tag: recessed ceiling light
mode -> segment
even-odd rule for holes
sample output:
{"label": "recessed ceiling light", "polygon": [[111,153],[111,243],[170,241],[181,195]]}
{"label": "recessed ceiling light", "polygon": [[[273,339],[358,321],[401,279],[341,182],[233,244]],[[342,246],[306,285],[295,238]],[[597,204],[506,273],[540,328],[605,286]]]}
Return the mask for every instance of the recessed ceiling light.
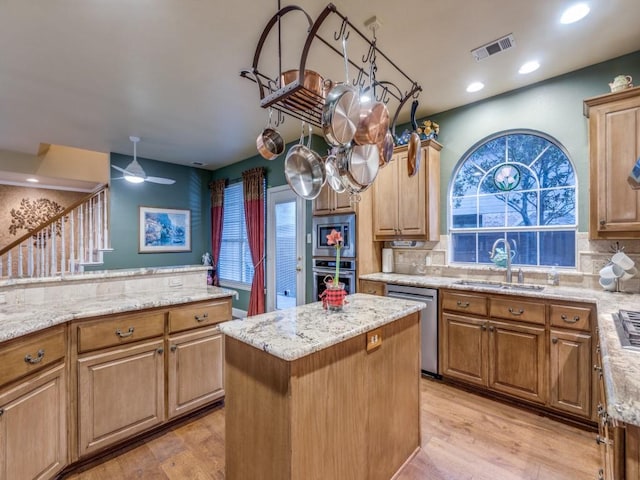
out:
{"label": "recessed ceiling light", "polygon": [[589,6],[585,3],[578,3],[566,9],[562,15],[560,21],[563,24],[570,24],[578,21],[584,18],[590,11]]}
{"label": "recessed ceiling light", "polygon": [[467,92],[471,93],[479,91],[483,89],[485,85],[481,82],[474,82],[470,84],[469,84],[467,88],[466,89]]}
{"label": "recessed ceiling light", "polygon": [[35,178],[27,178],[26,181],[28,182],[35,183],[39,183],[39,180]]}
{"label": "recessed ceiling light", "polygon": [[538,69],[540,66],[539,62],[535,61],[530,61],[525,63],[520,67],[520,68],[518,72],[521,74],[527,74],[532,72]]}

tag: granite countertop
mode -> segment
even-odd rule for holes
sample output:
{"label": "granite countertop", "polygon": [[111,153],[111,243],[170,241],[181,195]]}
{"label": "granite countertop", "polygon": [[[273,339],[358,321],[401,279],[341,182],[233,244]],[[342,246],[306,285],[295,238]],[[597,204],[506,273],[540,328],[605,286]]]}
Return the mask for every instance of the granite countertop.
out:
{"label": "granite countertop", "polygon": [[396,299],[359,293],[346,296],[348,303],[340,312],[324,310],[321,301],[287,309],[222,323],[219,327],[223,333],[286,361],[292,361],[346,340],[425,308],[424,303],[413,301]]}
{"label": "granite countertop", "polygon": [[218,287],[209,287],[205,292],[201,291],[194,294],[184,290],[144,291],[137,293],[98,296],[72,302],[61,301],[58,303],[52,302],[40,305],[34,304],[0,305],[0,342],[31,333],[72,320],[112,314],[117,314],[146,309],[233,296],[234,292]]}
{"label": "granite countertop", "polygon": [[621,309],[632,310],[640,310],[640,294],[614,293],[593,289],[545,285],[544,290],[508,290],[456,284],[461,278],[423,276],[399,274],[374,273],[360,276],[359,278],[387,283],[433,288],[445,288],[488,293],[507,294],[544,299],[556,299],[566,301],[575,301],[596,304],[598,316],[597,320],[607,398],[607,411],[612,418],[630,424],[640,426],[640,350],[623,349],[620,343],[611,314]]}

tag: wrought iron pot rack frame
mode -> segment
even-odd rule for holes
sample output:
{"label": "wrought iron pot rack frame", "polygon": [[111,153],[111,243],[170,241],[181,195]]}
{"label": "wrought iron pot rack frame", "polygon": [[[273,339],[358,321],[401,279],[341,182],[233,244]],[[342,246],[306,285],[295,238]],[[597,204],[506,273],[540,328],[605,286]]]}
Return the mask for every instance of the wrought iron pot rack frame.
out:
{"label": "wrought iron pot rack frame", "polygon": [[[343,38],[348,38],[350,31],[357,33],[369,46],[367,54],[362,56],[362,65],[348,58],[349,64],[358,70],[352,84],[366,90],[371,87],[365,87],[371,75],[365,71],[366,64],[373,64],[373,86],[378,88],[375,99],[387,104],[392,97],[399,103],[391,120],[394,128],[400,111],[410,98],[417,98],[423,87],[413,80],[376,46],[375,32],[371,40],[349,21],[347,17],[339,12],[334,4],[329,3],[323,10],[315,21],[299,6],[291,5],[282,8],[270,19],[262,33],[256,48],[251,69],[245,69],[240,72],[241,76],[258,84],[260,98],[260,107],[265,108],[272,108],[277,111],[307,122],[318,127],[322,127],[322,115],[325,101],[323,97],[304,87],[307,58],[312,44],[317,39],[342,58],[344,54],[329,41],[317,32],[328,17],[335,15],[341,19],[340,30],[334,33],[333,39],[336,43]],[[278,77],[274,79],[260,72],[258,67],[263,47],[271,30],[283,16],[294,11],[300,11],[305,15],[309,25],[308,32],[301,56],[297,81],[284,85],[280,85],[280,77],[282,73],[280,43],[278,47],[279,70]],[[390,66],[396,70],[408,83],[408,88],[404,91],[392,82],[375,78],[375,60],[377,55],[382,56]],[[279,114],[278,124],[285,118]]]}

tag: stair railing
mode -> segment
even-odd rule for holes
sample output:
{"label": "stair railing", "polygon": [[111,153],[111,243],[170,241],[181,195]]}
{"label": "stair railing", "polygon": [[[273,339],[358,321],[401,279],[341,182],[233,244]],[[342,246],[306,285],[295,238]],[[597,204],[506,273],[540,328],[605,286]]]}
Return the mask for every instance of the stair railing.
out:
{"label": "stair railing", "polygon": [[18,278],[53,277],[82,272],[85,265],[102,263],[104,251],[110,251],[109,224],[109,185],[101,185],[93,192],[74,203],[33,230],[28,232],[0,250],[0,278]]}

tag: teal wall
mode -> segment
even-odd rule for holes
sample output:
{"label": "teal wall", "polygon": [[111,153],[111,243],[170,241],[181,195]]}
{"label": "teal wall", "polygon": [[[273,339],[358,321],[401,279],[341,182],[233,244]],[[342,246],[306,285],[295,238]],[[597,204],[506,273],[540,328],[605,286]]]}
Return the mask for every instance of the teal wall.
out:
{"label": "teal wall", "polygon": [[[579,231],[588,231],[589,177],[588,139],[587,119],[583,116],[583,100],[610,92],[608,84],[616,75],[627,74],[640,82],[640,51],[631,54],[488,99],[420,119],[419,123],[428,118],[439,124],[440,130],[438,140],[443,146],[441,153],[441,232],[446,233],[448,221],[448,189],[453,170],[460,158],[474,145],[488,135],[508,129],[535,129],[551,135],[565,147],[577,170],[578,186]],[[420,102],[428,105],[430,88],[426,88],[420,97]],[[405,126],[398,127],[397,132],[401,132]]]}
{"label": "teal wall", "polygon": [[[150,160],[151,159],[137,158],[148,176],[173,178],[177,181],[171,185],[163,185],[146,182],[135,184],[125,181],[119,171],[112,169],[110,188],[111,240],[113,251],[104,254],[104,265],[94,269],[109,269],[200,264],[202,253],[211,250],[209,237],[210,233],[210,201],[208,185],[211,172],[205,170]],[[169,253],[138,253],[139,226],[139,206],[159,207],[191,210],[191,252]],[[113,153],[111,157],[111,164],[124,168],[132,161],[132,157]]]}
{"label": "teal wall", "polygon": [[[267,188],[279,186],[283,185],[287,183],[284,173],[284,160],[290,147],[299,142],[297,140],[286,145],[284,153],[275,159],[270,161],[266,160],[258,154],[242,161],[214,171],[212,175],[212,180],[223,179],[227,179],[231,182],[240,181],[242,172],[252,168],[261,167],[266,169]],[[311,302],[312,262],[311,245],[306,243],[306,249],[305,253],[306,263],[306,303]],[[250,291],[238,290],[239,299],[233,301],[233,306],[242,310],[248,310]],[[326,153],[327,146],[322,137],[313,136],[311,148],[322,155]],[[306,201],[305,220],[306,232],[311,234],[312,208],[312,201]],[[294,121],[291,118],[286,121]]]}

